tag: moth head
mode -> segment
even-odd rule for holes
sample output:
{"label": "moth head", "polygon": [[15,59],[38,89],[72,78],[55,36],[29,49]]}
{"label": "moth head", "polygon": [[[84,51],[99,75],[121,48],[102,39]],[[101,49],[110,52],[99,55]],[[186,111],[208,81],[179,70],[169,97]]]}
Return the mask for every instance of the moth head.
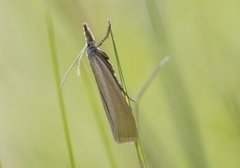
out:
{"label": "moth head", "polygon": [[83,25],[83,29],[86,41],[87,45],[91,47],[95,47],[96,42],[95,41],[93,35],[90,30],[87,24],[88,23],[84,23]]}

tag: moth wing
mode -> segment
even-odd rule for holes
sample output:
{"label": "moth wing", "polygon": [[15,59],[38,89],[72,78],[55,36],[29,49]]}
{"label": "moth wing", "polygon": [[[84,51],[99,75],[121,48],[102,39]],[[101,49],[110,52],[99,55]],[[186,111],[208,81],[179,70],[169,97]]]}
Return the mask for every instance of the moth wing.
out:
{"label": "moth wing", "polygon": [[136,125],[134,117],[130,108],[126,101],[126,99],[121,90],[119,87],[118,81],[114,78],[112,73],[115,72],[111,69],[109,69],[109,64],[108,66],[104,60],[103,62],[103,57],[100,52],[96,52],[96,54],[94,55],[89,56],[89,60],[99,89],[102,101],[103,102],[106,113],[111,126],[112,132],[116,141],[116,142],[120,143],[129,142],[133,142],[137,140],[138,134]]}
{"label": "moth wing", "polygon": [[107,64],[107,67],[111,73],[113,77],[118,85],[119,88],[125,96],[126,96],[132,101],[134,101],[132,98],[131,99],[127,93],[126,93],[121,84],[117,79],[116,74],[115,76],[115,71],[113,70],[112,65],[109,61],[109,58],[105,52],[99,49],[98,48],[97,54],[101,60],[105,63],[106,66]]}

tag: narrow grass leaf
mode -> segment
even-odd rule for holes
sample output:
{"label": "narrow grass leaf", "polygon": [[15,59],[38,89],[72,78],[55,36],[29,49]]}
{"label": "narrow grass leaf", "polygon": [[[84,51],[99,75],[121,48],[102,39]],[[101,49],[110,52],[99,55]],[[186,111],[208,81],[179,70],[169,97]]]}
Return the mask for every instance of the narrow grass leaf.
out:
{"label": "narrow grass leaf", "polygon": [[[147,168],[147,164],[144,153],[143,148],[141,144],[140,138],[140,134],[139,136],[136,142],[135,141],[135,146],[137,153],[137,154],[141,168]],[[113,32],[111,30],[111,37],[114,50],[116,60],[118,65],[118,69],[120,77],[120,79],[123,85],[125,91],[128,95],[127,89],[123,75],[120,63],[120,61],[117,50],[116,44],[114,38]],[[131,103],[129,99],[129,97],[127,97],[128,102],[131,109],[132,112],[132,110]],[[138,121],[137,122],[138,124]]]}
{"label": "narrow grass leaf", "polygon": [[72,146],[70,137],[70,133],[68,123],[63,97],[60,86],[60,76],[57,57],[57,53],[55,41],[54,27],[53,26],[51,14],[48,2],[49,1],[45,0],[45,14],[47,26],[49,42],[51,54],[52,63],[54,74],[55,84],[57,96],[59,103],[61,115],[62,120],[63,124],[64,131],[68,153],[70,161],[71,168],[75,168],[76,167],[75,164]]}

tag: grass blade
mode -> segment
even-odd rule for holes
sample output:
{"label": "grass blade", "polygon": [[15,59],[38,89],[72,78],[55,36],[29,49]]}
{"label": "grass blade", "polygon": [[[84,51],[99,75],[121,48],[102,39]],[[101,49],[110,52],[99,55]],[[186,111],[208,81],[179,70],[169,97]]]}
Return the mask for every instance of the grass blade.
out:
{"label": "grass blade", "polygon": [[138,124],[139,118],[139,113],[138,108],[139,102],[141,98],[147,89],[154,79],[161,68],[168,62],[169,58],[168,56],[167,56],[163,58],[157,65],[150,75],[143,84],[135,96],[134,99],[136,101],[135,104],[135,108],[134,106],[136,117],[136,118],[138,126],[140,125]]}
{"label": "grass blade", "polygon": [[66,140],[68,152],[69,157],[70,161],[71,168],[75,168],[76,167],[75,164],[72,146],[70,137],[70,133],[68,124],[66,112],[64,104],[63,96],[61,91],[60,82],[60,76],[57,57],[57,52],[56,48],[54,31],[51,14],[49,7],[48,1],[46,0],[45,1],[45,13],[47,26],[49,42],[51,54],[52,63],[54,74],[56,91],[57,93],[57,97],[59,102],[61,115],[62,120],[63,124],[64,132]]}
{"label": "grass blade", "polygon": [[169,59],[169,57],[167,56],[163,58],[155,68],[148,78],[146,80],[136,95],[134,99],[136,102],[140,102],[139,101],[143,95],[146,90],[149,86],[157,74],[159,70],[164,66],[162,65],[165,65]]}
{"label": "grass blade", "polygon": [[[117,50],[116,45],[114,38],[113,32],[111,31],[110,33],[113,46],[115,56],[117,64],[119,74],[120,78],[120,80],[126,93],[128,94],[126,85],[123,75],[121,66],[120,61]],[[130,99],[127,99],[130,106],[131,109],[131,104],[129,100]]]}
{"label": "grass blade", "polygon": [[[126,85],[123,75],[121,66],[120,61],[117,50],[116,45],[114,38],[114,36],[112,30],[110,34],[111,36],[112,42],[114,50],[116,61],[118,65],[117,64],[118,69],[121,82],[126,93],[128,94]],[[147,168],[147,164],[144,153],[140,139],[140,136],[135,143],[135,146],[137,153],[140,165],[141,165],[141,168]],[[128,102],[131,109],[132,109],[131,104],[128,96],[127,98]],[[138,121],[137,122],[138,124]]]}

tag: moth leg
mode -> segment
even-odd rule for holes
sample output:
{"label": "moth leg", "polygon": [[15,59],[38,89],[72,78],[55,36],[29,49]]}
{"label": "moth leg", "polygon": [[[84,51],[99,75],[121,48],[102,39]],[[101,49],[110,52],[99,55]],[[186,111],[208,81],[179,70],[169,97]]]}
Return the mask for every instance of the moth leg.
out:
{"label": "moth leg", "polygon": [[137,102],[129,96],[122,88],[121,90],[125,97],[126,96],[130,101],[135,102]]}
{"label": "moth leg", "polygon": [[98,42],[97,47],[101,46],[105,40],[109,37],[109,35],[111,32],[111,24],[109,20],[108,23],[108,29],[106,35],[102,38],[103,39]]}

